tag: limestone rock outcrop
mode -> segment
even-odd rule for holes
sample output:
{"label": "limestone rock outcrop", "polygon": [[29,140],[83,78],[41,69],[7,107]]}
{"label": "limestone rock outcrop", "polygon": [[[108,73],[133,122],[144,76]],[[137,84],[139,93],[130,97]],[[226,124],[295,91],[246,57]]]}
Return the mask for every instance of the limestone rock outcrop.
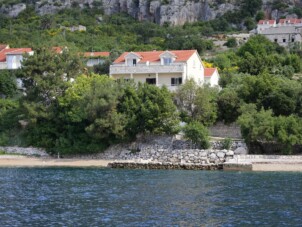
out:
{"label": "limestone rock outcrop", "polygon": [[[33,4],[37,13],[41,15],[54,13],[62,9],[78,6],[82,8],[88,7],[91,8],[96,8],[108,15],[124,12],[139,20],[145,20],[161,24],[168,23],[172,25],[181,25],[187,22],[192,22],[200,20],[210,20],[220,16],[229,11],[235,10],[240,7],[240,1],[234,0],[223,1],[219,0],[42,0],[38,1],[32,0],[28,0],[27,4]],[[13,17],[17,16],[19,13],[26,9],[27,5],[23,3],[19,4],[0,4],[0,13],[3,13]],[[276,10],[272,10],[272,4],[273,0],[263,0],[263,10],[271,17],[277,17],[284,16],[284,12]],[[302,5],[302,0],[286,0],[281,2],[286,4],[290,7]]]}

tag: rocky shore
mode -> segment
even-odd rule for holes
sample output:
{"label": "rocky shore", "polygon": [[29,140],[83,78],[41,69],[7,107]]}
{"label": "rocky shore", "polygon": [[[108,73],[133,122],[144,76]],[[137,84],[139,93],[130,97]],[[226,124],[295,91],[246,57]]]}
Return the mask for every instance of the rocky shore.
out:
{"label": "rocky shore", "polygon": [[121,144],[112,146],[104,152],[96,154],[71,156],[65,156],[61,158],[49,156],[44,150],[35,148],[5,147],[0,147],[0,151],[5,151],[5,155],[0,155],[0,166],[7,166],[50,167],[50,166],[59,167],[71,166],[76,167],[103,167],[137,169],[172,169],[195,170],[217,170],[254,171],[302,171],[302,155],[291,156],[273,155],[249,155],[245,143],[239,140],[235,141],[231,144],[230,149],[223,149],[224,145],[221,140],[211,141],[211,148],[206,150],[197,149],[189,142],[176,137],[162,136],[150,136],[146,138],[139,138],[136,142],[125,144]]}
{"label": "rocky shore", "polygon": [[148,163],[128,162],[114,162],[108,164],[108,167],[114,168],[125,169],[152,169],[179,170],[222,170],[224,165],[220,164],[206,164],[208,165],[201,164],[203,165],[197,164],[183,164],[163,163]]}

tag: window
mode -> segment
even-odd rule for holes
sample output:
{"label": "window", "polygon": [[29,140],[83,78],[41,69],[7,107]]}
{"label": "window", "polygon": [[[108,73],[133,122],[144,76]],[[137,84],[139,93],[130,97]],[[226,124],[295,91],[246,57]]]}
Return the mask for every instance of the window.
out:
{"label": "window", "polygon": [[170,58],[163,58],[163,61],[164,65],[170,65],[172,63],[172,59]]}
{"label": "window", "polygon": [[171,78],[171,86],[177,86],[182,84],[182,78],[181,77],[179,78]]}
{"label": "window", "polygon": [[137,62],[137,59],[135,58],[130,58],[126,60],[126,62],[127,66],[136,66]]}
{"label": "window", "polygon": [[293,38],[292,37],[291,42],[295,42],[295,38]]}
{"label": "window", "polygon": [[287,42],[286,41],[286,39],[283,39],[283,43]]}
{"label": "window", "polygon": [[149,84],[156,84],[156,78],[146,78],[146,83]]}
{"label": "window", "polygon": [[274,39],[274,42],[277,43],[278,41],[278,39]]}

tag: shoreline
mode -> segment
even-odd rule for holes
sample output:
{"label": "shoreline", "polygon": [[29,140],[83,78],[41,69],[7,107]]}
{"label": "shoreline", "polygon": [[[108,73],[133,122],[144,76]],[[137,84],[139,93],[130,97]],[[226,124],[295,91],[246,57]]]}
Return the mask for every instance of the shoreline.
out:
{"label": "shoreline", "polygon": [[44,158],[32,157],[22,156],[10,155],[6,155],[1,157],[0,158],[0,167],[107,167],[109,163],[113,161],[114,160],[92,159],[70,159],[72,158],[66,159]]}
{"label": "shoreline", "polygon": [[[222,169],[222,168],[215,168],[215,166],[191,165],[186,165],[166,163],[154,163],[146,161],[142,162],[137,160],[114,160],[96,159],[64,158],[60,159],[52,158],[23,156],[17,155],[2,155],[0,158],[0,168],[11,167],[27,167],[31,168],[40,167],[89,167],[102,168],[145,169],[184,169],[207,170],[213,170]],[[281,171],[287,171],[302,172],[302,164],[301,160],[293,161],[289,162],[288,160],[279,160],[276,162],[270,161],[256,162],[227,163],[223,164],[223,169],[225,171],[252,171],[258,172]]]}

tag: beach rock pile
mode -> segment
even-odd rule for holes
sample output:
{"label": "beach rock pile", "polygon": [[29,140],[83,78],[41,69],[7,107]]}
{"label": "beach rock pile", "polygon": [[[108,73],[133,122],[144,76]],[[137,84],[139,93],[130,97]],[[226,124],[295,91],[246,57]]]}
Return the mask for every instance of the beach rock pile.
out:
{"label": "beach rock pile", "polygon": [[49,157],[45,150],[38,148],[29,147],[29,148],[18,147],[14,146],[16,147],[0,147],[0,151],[3,151],[8,154],[16,154],[30,156],[45,157]]}
{"label": "beach rock pile", "polygon": [[157,163],[145,163],[127,162],[113,162],[108,165],[108,167],[114,168],[127,169],[165,169],[172,170],[170,169],[187,170],[219,170],[223,169],[223,165],[221,164],[217,165],[211,164],[207,165],[195,164],[181,164],[163,163],[165,164]]}

